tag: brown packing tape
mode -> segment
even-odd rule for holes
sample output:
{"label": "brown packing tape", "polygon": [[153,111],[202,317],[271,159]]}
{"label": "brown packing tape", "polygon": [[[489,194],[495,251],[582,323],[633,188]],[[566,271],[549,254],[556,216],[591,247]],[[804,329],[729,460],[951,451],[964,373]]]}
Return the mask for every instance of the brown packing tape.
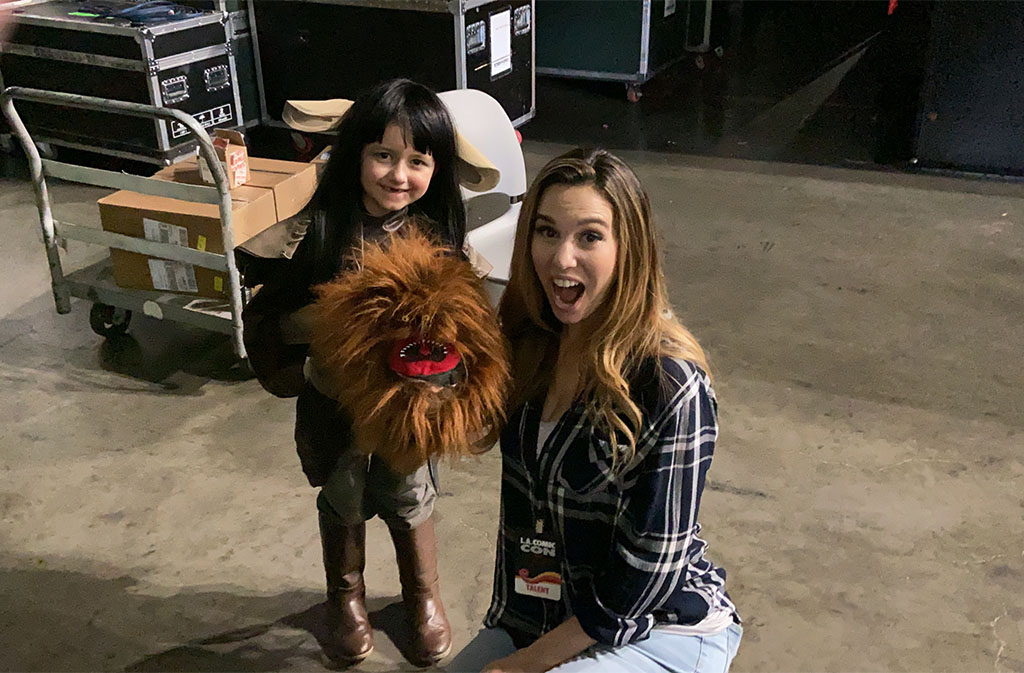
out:
{"label": "brown packing tape", "polygon": [[255,183],[265,184],[273,190],[278,221],[285,220],[299,213],[307,204],[312,197],[317,185],[317,173],[315,167],[307,163],[258,158],[250,158],[250,179]]}
{"label": "brown packing tape", "polygon": [[[277,222],[296,215],[308,202],[316,189],[317,181],[316,168],[307,163],[249,157],[249,179],[244,187],[270,189],[274,194]],[[189,160],[162,169],[153,177],[191,184],[203,184],[195,161]],[[234,199],[234,193],[236,188],[231,191]]]}

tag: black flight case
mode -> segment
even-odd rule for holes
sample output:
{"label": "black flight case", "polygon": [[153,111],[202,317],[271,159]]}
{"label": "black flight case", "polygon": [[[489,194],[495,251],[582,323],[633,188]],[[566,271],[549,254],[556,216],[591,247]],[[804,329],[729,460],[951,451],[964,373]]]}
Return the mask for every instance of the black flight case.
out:
{"label": "black flight case", "polygon": [[[16,13],[16,27],[8,41],[0,46],[0,73],[4,86],[19,86],[176,108],[194,116],[207,129],[221,127],[236,128],[242,126],[237,78],[226,13],[198,11],[184,18],[147,25],[134,25],[126,19],[99,19],[87,8],[100,4],[59,1],[30,5]],[[158,164],[169,164],[195,151],[195,141],[189,141],[186,129],[175,121],[156,121],[111,113],[64,109],[25,102],[18,109],[34,139],[59,146],[66,146]],[[134,4],[103,1],[103,7]]]}
{"label": "black flight case", "polygon": [[352,98],[380,81],[396,77],[408,77],[439,91],[467,88],[482,90],[496,99],[517,127],[535,115],[534,48],[534,0],[260,0],[248,3],[260,78],[262,116],[265,124],[279,123],[285,101]]}

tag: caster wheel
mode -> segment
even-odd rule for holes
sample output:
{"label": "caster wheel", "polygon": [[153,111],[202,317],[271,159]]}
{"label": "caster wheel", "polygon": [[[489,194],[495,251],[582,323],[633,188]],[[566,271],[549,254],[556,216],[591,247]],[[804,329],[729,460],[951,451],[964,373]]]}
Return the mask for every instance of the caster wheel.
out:
{"label": "caster wheel", "polygon": [[626,89],[626,96],[628,101],[632,103],[637,103],[642,96],[639,86],[632,84],[627,84]]}
{"label": "caster wheel", "polygon": [[96,334],[107,338],[124,335],[127,331],[132,315],[132,311],[98,303],[92,306],[89,318],[90,326]]}
{"label": "caster wheel", "polygon": [[256,374],[252,367],[250,360],[247,358],[240,359],[236,358],[228,367],[227,371],[231,381],[248,381],[256,378]]}
{"label": "caster wheel", "polygon": [[37,142],[36,146],[41,158],[52,160],[58,160],[57,148],[47,142]]}

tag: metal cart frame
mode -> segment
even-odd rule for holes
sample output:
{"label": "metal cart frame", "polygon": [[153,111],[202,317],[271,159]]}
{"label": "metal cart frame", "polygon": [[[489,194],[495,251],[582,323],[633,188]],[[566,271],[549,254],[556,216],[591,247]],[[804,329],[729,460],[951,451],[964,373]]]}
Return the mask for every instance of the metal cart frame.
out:
{"label": "metal cart frame", "polygon": [[[232,206],[227,177],[206,130],[191,116],[178,110],[79,95],[10,86],[0,93],[0,107],[27,155],[51,278],[51,286],[57,312],[64,315],[71,311],[70,296],[95,302],[89,319],[93,330],[105,337],[122,334],[127,330],[132,311],[137,311],[154,318],[175,321],[230,335],[236,357],[245,360],[241,315],[244,302],[235,258],[232,224]],[[196,138],[200,155],[210,164],[215,187],[176,183],[43,159],[14,106],[15,99],[33,102],[180,122]],[[201,203],[219,205],[224,254],[216,254],[181,246],[118,234],[54,219],[46,182],[47,177],[73,182]],[[228,276],[228,310],[224,311],[222,302],[163,292],[120,288],[113,282],[110,258],[68,275],[64,274],[58,248],[69,239],[157,257],[223,272]]]}

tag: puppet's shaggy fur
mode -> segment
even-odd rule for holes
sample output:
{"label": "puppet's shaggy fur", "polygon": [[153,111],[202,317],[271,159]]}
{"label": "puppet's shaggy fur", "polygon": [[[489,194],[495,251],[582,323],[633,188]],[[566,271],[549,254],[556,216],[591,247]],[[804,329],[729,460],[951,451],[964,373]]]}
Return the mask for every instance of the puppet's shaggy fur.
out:
{"label": "puppet's shaggy fur", "polygon": [[[502,422],[509,375],[508,359],[503,337],[485,291],[469,263],[430,241],[411,221],[381,244],[366,244],[356,268],[318,287],[313,318],[311,351],[335,390],[341,391],[340,402],[352,416],[357,449],[384,458],[392,468],[401,473],[410,473],[431,457],[454,457],[471,453],[471,443]],[[388,356],[394,342],[417,333],[439,342],[456,344],[467,370],[467,379],[453,388],[442,389],[402,378],[388,367]]]}

